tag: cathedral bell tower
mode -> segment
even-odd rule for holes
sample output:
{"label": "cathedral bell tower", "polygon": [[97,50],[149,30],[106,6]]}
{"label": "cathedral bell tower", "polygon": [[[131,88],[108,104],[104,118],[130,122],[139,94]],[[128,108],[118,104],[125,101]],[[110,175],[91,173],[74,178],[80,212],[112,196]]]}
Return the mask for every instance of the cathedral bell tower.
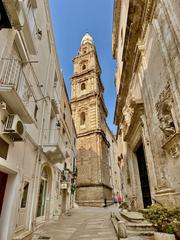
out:
{"label": "cathedral bell tower", "polygon": [[105,131],[106,133],[106,124],[105,120],[107,116],[107,110],[104,103],[103,94],[104,88],[100,77],[101,71],[94,43],[92,38],[87,32],[82,40],[78,54],[73,60],[74,66],[74,73],[71,80],[71,86],[72,92],[71,105],[73,117],[77,133],[77,171],[78,169],[76,199],[78,204],[86,206],[103,206],[104,202],[104,199],[111,200],[112,192],[110,185],[109,158],[108,160],[109,143],[106,138]]}

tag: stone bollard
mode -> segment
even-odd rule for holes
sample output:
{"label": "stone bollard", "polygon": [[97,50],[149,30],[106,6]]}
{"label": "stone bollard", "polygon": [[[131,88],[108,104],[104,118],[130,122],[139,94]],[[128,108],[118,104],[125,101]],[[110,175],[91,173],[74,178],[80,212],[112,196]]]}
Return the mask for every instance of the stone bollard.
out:
{"label": "stone bollard", "polygon": [[124,221],[118,221],[118,240],[120,240],[122,238],[127,238],[127,236],[126,225]]}
{"label": "stone bollard", "polygon": [[115,217],[115,213],[113,212],[111,212],[111,218],[114,218]]}

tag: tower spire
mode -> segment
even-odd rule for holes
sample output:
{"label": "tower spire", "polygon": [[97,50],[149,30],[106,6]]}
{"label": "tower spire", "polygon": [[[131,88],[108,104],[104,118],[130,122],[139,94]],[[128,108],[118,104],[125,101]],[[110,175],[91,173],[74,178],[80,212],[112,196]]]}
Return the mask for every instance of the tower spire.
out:
{"label": "tower spire", "polygon": [[86,33],[82,39],[81,44],[82,45],[86,43],[89,43],[94,45],[94,43],[93,39],[89,33],[90,32],[86,32]]}

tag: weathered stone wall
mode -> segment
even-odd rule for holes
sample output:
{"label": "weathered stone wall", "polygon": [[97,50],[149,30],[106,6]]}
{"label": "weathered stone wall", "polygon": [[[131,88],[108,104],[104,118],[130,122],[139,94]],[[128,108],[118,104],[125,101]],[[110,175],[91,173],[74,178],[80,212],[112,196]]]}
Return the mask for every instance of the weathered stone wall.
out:
{"label": "weathered stone wall", "polygon": [[[120,133],[125,142],[121,142],[124,163],[123,170],[123,179],[125,187],[125,191],[128,195],[129,203],[130,207],[143,208],[142,194],[137,160],[136,151],[140,143],[143,144],[152,201],[157,201],[166,205],[179,205],[180,193],[180,183],[178,174],[180,166],[180,76],[179,64],[180,60],[179,49],[179,27],[178,25],[180,4],[176,1],[163,0],[159,1],[149,1],[146,6],[137,2],[138,8],[134,8],[134,13],[131,12],[132,5],[130,4],[127,23],[133,21],[134,27],[128,25],[125,38],[125,47],[122,46],[121,39],[114,50],[117,56],[123,51],[123,55],[121,59],[117,59],[117,73],[122,66],[122,59],[124,61],[121,75],[117,81],[121,82],[120,89],[117,89],[118,93],[116,105],[115,121],[120,127]],[[137,35],[132,36],[132,30],[141,25],[136,32]],[[119,23],[119,38],[121,38],[121,34],[120,30],[123,26]],[[129,57],[134,51],[134,59]],[[139,20],[140,12],[143,17]],[[122,141],[120,137],[118,141]]]}
{"label": "weathered stone wall", "polygon": [[92,134],[79,139],[78,137],[77,142],[77,148],[78,152],[77,157],[77,166],[78,170],[77,183],[79,185],[84,184],[88,184],[92,183],[97,184],[102,181],[101,180],[101,168],[100,163],[101,159],[100,154],[100,146],[99,144],[100,138],[98,134]]}

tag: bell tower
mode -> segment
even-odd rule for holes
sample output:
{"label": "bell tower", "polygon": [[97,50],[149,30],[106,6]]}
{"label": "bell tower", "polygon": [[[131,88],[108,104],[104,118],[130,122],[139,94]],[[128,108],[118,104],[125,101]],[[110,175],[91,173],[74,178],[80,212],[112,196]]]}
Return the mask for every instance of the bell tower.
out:
{"label": "bell tower", "polygon": [[105,198],[111,200],[111,195],[110,178],[108,153],[109,149],[109,143],[106,138],[105,131],[106,133],[106,124],[105,120],[107,116],[107,111],[103,97],[104,88],[100,77],[101,73],[101,69],[99,63],[95,46],[92,38],[89,33],[86,33],[81,42],[78,54],[73,60],[74,66],[74,73],[71,79],[71,88],[72,92],[71,105],[73,117],[77,133],[77,167],[78,171],[77,182],[77,201],[79,205],[90,206],[102,206]]}

